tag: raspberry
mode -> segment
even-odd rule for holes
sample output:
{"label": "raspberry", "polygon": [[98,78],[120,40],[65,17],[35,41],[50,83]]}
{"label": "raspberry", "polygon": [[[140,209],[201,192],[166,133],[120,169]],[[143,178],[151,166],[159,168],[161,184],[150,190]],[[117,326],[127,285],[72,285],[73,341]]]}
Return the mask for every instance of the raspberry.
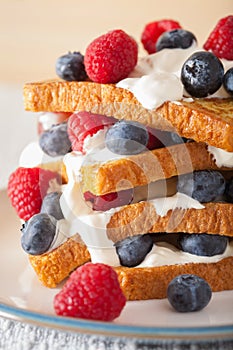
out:
{"label": "raspberry", "polygon": [[137,63],[138,49],[136,41],[122,30],[113,30],[97,38],[88,45],[84,58],[84,63],[87,74],[92,81],[99,83],[115,83],[127,77]]}
{"label": "raspberry", "polygon": [[163,19],[165,20],[161,20],[153,22],[147,24],[144,29],[141,36],[141,41],[146,51],[150,54],[155,53],[156,51],[156,42],[160,35],[167,31],[172,31],[170,30],[181,28],[180,24],[177,22],[173,20],[167,19]]}
{"label": "raspberry", "polygon": [[72,273],[60,292],[54,297],[54,308],[57,315],[76,317],[87,319],[106,321],[111,321],[119,316],[126,302],[126,299],[119,285],[117,274],[110,266],[100,263],[92,264],[94,263],[88,263],[78,268]]}
{"label": "raspberry", "polygon": [[12,206],[15,208],[17,213],[20,218],[26,221],[30,219],[34,215],[40,212],[43,197],[45,196],[49,187],[50,180],[55,179],[59,180],[58,174],[49,170],[45,170],[37,167],[33,168],[27,168],[19,167],[10,175],[8,183],[8,195],[11,201]]}
{"label": "raspberry", "polygon": [[233,15],[229,15],[229,16],[223,18],[219,20],[217,24],[209,36],[203,47],[204,47],[205,50],[211,50],[216,56],[220,58],[224,58],[228,60],[233,60]]}
{"label": "raspberry", "polygon": [[89,191],[85,192],[84,194],[84,198],[86,201],[90,201],[92,204],[92,209],[98,211],[106,211],[112,208],[118,207],[129,204],[132,202],[133,198],[133,189],[128,189],[126,190],[121,190],[123,191],[109,193],[99,196],[94,195],[94,194]]}
{"label": "raspberry", "polygon": [[116,119],[112,117],[108,117],[103,115],[98,114],[94,114],[84,111],[80,111],[82,112],[75,113],[69,118],[68,127],[68,133],[72,146],[72,150],[79,151],[85,154],[85,150],[83,148],[84,141],[87,136],[92,136],[105,127],[109,127],[115,123]]}

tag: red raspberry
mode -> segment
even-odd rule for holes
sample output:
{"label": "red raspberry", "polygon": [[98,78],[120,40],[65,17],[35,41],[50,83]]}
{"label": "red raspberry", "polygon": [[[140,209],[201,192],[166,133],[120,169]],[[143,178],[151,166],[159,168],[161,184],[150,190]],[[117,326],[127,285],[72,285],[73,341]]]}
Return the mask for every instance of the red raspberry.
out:
{"label": "red raspberry", "polygon": [[57,315],[76,317],[87,319],[106,321],[111,321],[119,316],[126,302],[126,299],[120,287],[116,272],[109,266],[101,263],[100,263],[87,263],[77,269],[72,273],[60,292],[54,297],[54,308]]}
{"label": "red raspberry", "polygon": [[203,47],[204,47],[205,50],[211,50],[216,56],[220,58],[224,58],[228,60],[233,60],[233,15],[230,15],[226,17],[219,20],[216,26],[211,33],[208,38]]}
{"label": "red raspberry", "polygon": [[87,136],[92,136],[105,127],[109,127],[115,123],[116,119],[112,117],[108,117],[103,115],[98,114],[94,114],[84,111],[80,111],[82,112],[75,113],[69,118],[68,125],[68,133],[72,146],[72,150],[77,151],[81,151],[79,152],[85,153],[83,146],[84,141]]}
{"label": "red raspberry", "polygon": [[92,209],[98,211],[106,211],[112,208],[118,207],[129,204],[132,202],[133,198],[133,189],[126,189],[128,190],[124,190],[117,192],[108,193],[103,195],[97,196],[92,193],[88,191],[84,193],[84,198],[86,201],[90,201],[92,204]]}
{"label": "red raspberry", "polygon": [[181,28],[180,24],[177,22],[173,20],[167,19],[163,19],[165,20],[161,20],[153,22],[147,24],[144,29],[141,36],[141,41],[146,51],[150,54],[155,53],[156,51],[156,43],[160,35],[164,33],[165,31],[169,31],[174,29]]}
{"label": "red raspberry", "polygon": [[58,174],[49,170],[45,170],[37,167],[33,168],[27,168],[19,167],[10,175],[8,183],[8,195],[11,201],[12,206],[15,208],[17,213],[20,218],[26,221],[30,219],[33,215],[39,213],[41,206],[43,197],[46,195],[49,185],[50,180],[55,179],[59,180]]}
{"label": "red raspberry", "polygon": [[87,74],[92,81],[99,83],[115,83],[127,77],[137,63],[138,49],[136,41],[122,30],[114,30],[97,38],[88,45],[84,58],[84,63]]}

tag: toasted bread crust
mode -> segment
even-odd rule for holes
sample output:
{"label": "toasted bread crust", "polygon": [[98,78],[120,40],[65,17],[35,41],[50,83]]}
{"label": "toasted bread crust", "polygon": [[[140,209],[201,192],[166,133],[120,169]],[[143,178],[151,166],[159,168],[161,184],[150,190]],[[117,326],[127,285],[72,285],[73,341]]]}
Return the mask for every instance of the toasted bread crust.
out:
{"label": "toasted bread crust", "polygon": [[181,101],[179,103],[169,102],[165,102],[162,106],[157,109],[157,114],[164,117],[167,120],[171,122],[180,135],[185,135],[185,137],[193,139],[198,142],[205,142],[211,145],[225,150],[231,152],[233,151],[233,99],[216,99],[198,99],[191,102]]}
{"label": "toasted bread crust", "polygon": [[141,202],[123,207],[120,211],[114,213],[107,225],[107,235],[114,243],[129,236],[133,236],[138,234],[160,232],[175,232],[198,233],[221,234],[219,235],[233,236],[233,223],[232,219],[233,215],[233,205],[226,203],[206,203],[204,209],[181,209],[169,210],[165,216],[159,216],[156,212],[155,208],[151,202]]}
{"label": "toasted bread crust", "polygon": [[46,286],[51,288],[55,287],[69,275],[74,269],[86,262],[90,261],[90,255],[86,247],[83,243],[78,236],[74,236],[58,247],[50,252],[46,253],[42,255],[29,255],[29,260],[37,275],[42,284]]}
{"label": "toasted bread crust", "polygon": [[166,130],[173,130],[174,128],[163,117],[157,116],[155,111],[150,111],[142,107],[142,106],[133,95],[132,93],[122,88],[118,88],[112,84],[100,84],[92,82],[70,82],[58,80],[51,80],[51,81],[28,83],[24,85],[24,106],[25,110],[36,112],[45,111],[57,112],[61,111],[66,112],[83,111],[83,110],[95,113],[103,114],[109,116],[113,116],[118,119],[135,120],[143,124],[149,125]]}
{"label": "toasted bread crust", "polygon": [[207,264],[201,263],[193,263],[181,265],[176,265],[145,268],[128,268],[122,267],[116,268],[116,270],[121,287],[128,301],[129,300],[138,300],[157,299],[166,298],[168,285],[172,279],[181,274],[195,274],[205,279],[210,285],[213,292],[233,289],[233,256],[222,260],[216,263],[211,263]]}
{"label": "toasted bread crust", "polygon": [[[192,172],[198,170],[219,170],[212,156],[207,150],[206,144],[202,143],[190,142],[192,143],[181,144],[154,150],[150,152],[146,152],[136,155],[99,164],[86,165],[81,168],[82,178],[82,192],[90,191],[96,195],[102,195],[107,193],[114,192],[148,184],[159,180],[166,179],[179,175]],[[233,170],[230,168],[221,168],[221,170]]]}
{"label": "toasted bread crust", "polygon": [[52,80],[43,82],[29,83],[24,85],[24,105],[26,110],[34,111],[71,112],[83,110],[115,117],[121,119],[134,120],[149,126],[166,130],[175,130],[182,136],[207,143],[214,146],[233,152],[233,99],[199,99],[192,102],[182,101],[176,102],[168,101],[155,110],[147,110],[139,103],[132,93],[122,88],[118,88],[112,84],[101,84],[90,82],[70,82],[58,80]]}

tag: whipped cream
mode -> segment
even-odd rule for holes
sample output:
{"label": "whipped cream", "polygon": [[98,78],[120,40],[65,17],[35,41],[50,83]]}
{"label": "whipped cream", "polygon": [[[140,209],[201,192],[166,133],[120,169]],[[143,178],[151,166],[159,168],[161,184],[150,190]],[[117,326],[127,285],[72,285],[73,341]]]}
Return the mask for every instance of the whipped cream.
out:
{"label": "whipped cream", "polygon": [[233,152],[228,152],[219,148],[217,148],[213,146],[208,145],[208,152],[211,153],[216,163],[216,164],[219,168],[224,166],[225,167],[233,168]]}
{"label": "whipped cream", "polygon": [[201,209],[205,208],[201,203],[194,199],[182,193],[177,192],[176,194],[170,197],[157,198],[152,200],[147,201],[150,202],[154,205],[157,214],[162,217],[167,215],[165,214],[167,214],[169,210],[173,210],[177,208],[184,209],[188,209],[192,208],[197,209]]}
{"label": "whipped cream", "polygon": [[42,125],[42,129],[45,130],[49,130],[54,124],[58,124],[66,121],[68,117],[69,114],[62,112],[56,112],[58,113],[52,112],[44,112],[39,115],[38,122]]}
{"label": "whipped cream", "polygon": [[[138,63],[134,69],[130,74],[129,77],[117,83],[117,86],[131,91],[137,99],[142,105],[144,107],[150,110],[157,108],[166,101],[180,100],[187,95],[180,78],[181,74],[181,70],[184,63],[194,52],[203,51],[203,49],[199,48],[194,44],[190,48],[184,49],[164,49],[154,54],[149,55],[139,59]],[[217,92],[209,97],[217,97],[224,98],[229,97],[224,89],[221,87]],[[233,61],[221,60],[225,69],[226,70],[233,66]]]}
{"label": "whipped cream", "polygon": [[35,167],[41,164],[45,164],[55,162],[61,160],[64,156],[52,157],[44,153],[37,142],[30,142],[22,151],[19,160],[19,166],[24,167]]}
{"label": "whipped cream", "polygon": [[223,259],[228,257],[233,256],[233,239],[227,245],[224,253],[216,255],[210,257],[204,256],[200,256],[184,252],[178,249],[174,246],[168,243],[164,242],[160,242],[154,245],[152,249],[145,258],[143,262],[136,267],[144,268],[142,267],[153,267],[160,266],[181,264],[194,263],[215,263]]}
{"label": "whipped cream", "polygon": [[58,219],[56,226],[56,230],[54,238],[51,245],[50,246],[48,251],[51,251],[55,249],[64,243],[67,239],[71,237],[71,235],[69,235],[69,231],[68,226],[69,225],[67,220],[63,219],[59,220]]}
{"label": "whipped cream", "polygon": [[85,153],[88,153],[94,150],[103,148],[105,145],[105,135],[108,128],[106,127],[103,129],[98,130],[95,134],[91,135],[88,135],[85,139],[83,145],[83,149]]}

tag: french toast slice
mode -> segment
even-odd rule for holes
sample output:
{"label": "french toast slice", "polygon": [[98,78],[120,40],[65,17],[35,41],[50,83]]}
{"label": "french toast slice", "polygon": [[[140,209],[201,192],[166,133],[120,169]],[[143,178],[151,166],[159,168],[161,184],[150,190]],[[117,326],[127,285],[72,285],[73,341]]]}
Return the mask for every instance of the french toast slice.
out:
{"label": "french toast slice", "polygon": [[168,179],[172,177],[191,172],[201,170],[224,170],[229,171],[233,168],[218,168],[212,156],[208,151],[205,143],[190,142],[190,143],[175,145],[161,148],[148,152],[144,152],[140,154],[132,156],[124,157],[120,159],[112,160],[101,163],[97,162],[93,164],[83,165],[81,169],[82,185],[81,187],[83,192],[89,191],[97,196],[141,186],[147,185],[153,182],[164,179]]}
{"label": "french toast slice", "polygon": [[145,109],[137,100],[130,91],[117,87],[113,84],[101,84],[90,82],[71,82],[56,80],[33,83],[27,83],[24,87],[24,106],[26,110],[37,112],[42,111],[63,112],[86,111],[103,114],[120,119],[133,120],[154,128],[171,131],[176,131],[180,136],[193,139],[197,141],[205,142],[215,147],[224,149],[229,152],[233,152],[233,99],[220,99],[216,98],[173,101],[168,101],[156,109],[152,110]]}
{"label": "french toast slice", "polygon": [[161,115],[167,120],[171,122],[180,135],[185,135],[185,137],[193,139],[198,142],[205,142],[210,145],[223,149],[229,152],[233,152],[233,99],[224,99],[213,98],[209,99],[197,99],[188,102],[184,100],[177,102],[165,102],[162,106],[157,109],[157,114]]}
{"label": "french toast slice", "polygon": [[82,241],[79,235],[74,236],[74,237],[67,239],[67,241],[51,251],[41,255],[29,255],[29,260],[39,279],[45,287],[53,288],[55,287],[68,276],[77,267],[82,265],[90,260],[90,255],[85,245]]}
{"label": "french toast slice", "polygon": [[118,275],[118,279],[125,296],[126,296],[127,300],[137,300],[158,299],[167,298],[167,288],[170,281],[178,275],[185,274],[195,274],[206,280],[209,284],[213,292],[233,289],[233,283],[232,279],[233,275],[233,257],[229,257],[215,263],[194,263],[159,266],[161,267],[135,268],[119,267],[115,269]]}
{"label": "french toast slice", "polygon": [[215,202],[205,203],[201,209],[191,208],[187,209],[177,208],[173,210],[169,210],[166,214],[162,216],[158,214],[152,201],[142,201],[142,202],[131,204],[123,207],[112,215],[107,226],[107,234],[108,238],[115,242],[122,240],[129,236],[133,236],[139,234],[161,232],[172,232],[199,233],[219,234],[220,235],[233,236],[233,223],[232,219],[233,211],[233,205],[229,203]]}

